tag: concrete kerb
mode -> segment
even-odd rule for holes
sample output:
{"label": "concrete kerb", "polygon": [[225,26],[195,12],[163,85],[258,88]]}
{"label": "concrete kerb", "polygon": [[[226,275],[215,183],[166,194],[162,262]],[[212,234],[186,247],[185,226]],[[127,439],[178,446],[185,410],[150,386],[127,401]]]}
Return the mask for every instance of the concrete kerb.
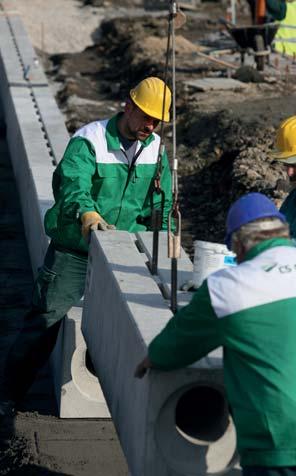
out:
{"label": "concrete kerb", "polygon": [[139,252],[134,235],[118,231],[92,233],[82,325],[83,332],[96,373],[99,378],[132,475],[181,476],[216,474],[231,471],[234,463],[236,442],[234,426],[228,412],[224,393],[221,349],[189,368],[167,373],[153,371],[141,381],[134,378],[135,367],[146,354],[148,344],[170,319],[171,312],[146,264],[147,257]]}
{"label": "concrete kerb", "polygon": [[[168,257],[167,232],[159,232],[159,246],[158,269],[158,274],[166,295],[170,296],[171,290],[171,259]],[[192,263],[185,251],[181,248],[181,255],[178,261],[178,274],[177,278],[178,300],[178,304],[181,306],[186,305],[190,300],[192,295],[188,292],[184,292],[180,290],[183,284],[192,280]],[[136,234],[139,248],[143,250],[147,257],[151,267],[152,259],[153,232],[142,232]]]}
{"label": "concrete kerb", "polygon": [[[7,127],[7,139],[20,198],[26,237],[34,276],[42,264],[48,244],[43,225],[43,218],[46,211],[53,203],[51,184],[54,162],[58,162],[64,151],[69,138],[62,116],[53,98],[43,71],[35,60],[36,56],[18,16],[9,16],[9,25],[6,17],[0,16],[0,91],[3,114]],[[85,363],[86,348],[80,329],[81,307],[72,308],[61,329],[56,347],[51,358],[55,384],[55,389],[61,417],[82,418],[107,418],[109,414],[96,378],[88,372]],[[29,63],[31,71],[23,71]]]}

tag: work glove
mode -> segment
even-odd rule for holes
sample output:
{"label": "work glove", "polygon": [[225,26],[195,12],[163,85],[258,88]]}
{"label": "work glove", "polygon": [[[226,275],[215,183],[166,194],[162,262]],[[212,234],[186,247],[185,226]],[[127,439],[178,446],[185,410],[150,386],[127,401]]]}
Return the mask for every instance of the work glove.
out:
{"label": "work glove", "polygon": [[90,237],[90,231],[93,230],[103,230],[103,231],[116,229],[117,228],[113,225],[108,224],[101,216],[99,213],[95,212],[91,211],[93,212],[87,212],[83,213],[81,217],[82,227],[81,232],[84,239],[88,242]]}

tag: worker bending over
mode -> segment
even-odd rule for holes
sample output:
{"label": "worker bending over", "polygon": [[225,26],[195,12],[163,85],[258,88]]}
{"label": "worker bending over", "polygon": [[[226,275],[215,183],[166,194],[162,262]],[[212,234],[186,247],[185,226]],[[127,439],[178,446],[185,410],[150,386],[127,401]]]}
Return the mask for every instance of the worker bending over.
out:
{"label": "worker bending over", "polygon": [[[48,358],[55,344],[61,321],[72,306],[79,302],[84,292],[90,229],[106,230],[112,228],[134,232],[150,229],[151,207],[151,194],[155,175],[159,165],[161,170],[160,183],[165,196],[162,227],[166,230],[168,214],[172,206],[171,177],[167,156],[164,150],[158,164],[160,137],[153,132],[161,120],[169,121],[169,112],[171,100],[171,91],[160,78],[148,77],[131,90],[123,112],[109,119],[90,123],[78,130],[69,142],[63,157],[53,175],[54,206],[45,214],[45,229],[51,240],[43,266],[40,271],[34,288],[31,311],[25,316],[24,327],[9,352],[5,370],[5,378],[0,405],[0,415],[8,414],[22,398],[32,383],[38,370]],[[160,207],[162,198],[161,194],[153,194],[155,207]]]}
{"label": "worker bending over", "polygon": [[251,193],[242,197],[232,205],[228,214],[226,244],[237,256],[238,266],[220,270],[210,275],[196,292],[189,304],[174,315],[163,330],[149,345],[148,355],[136,370],[136,376],[142,377],[150,367],[166,371],[190,365],[221,345],[224,349],[224,371],[226,392],[236,428],[238,449],[244,476],[296,476],[296,354],[295,350],[296,332],[296,249],[289,237],[289,229],[285,218],[267,197],[258,193]]}

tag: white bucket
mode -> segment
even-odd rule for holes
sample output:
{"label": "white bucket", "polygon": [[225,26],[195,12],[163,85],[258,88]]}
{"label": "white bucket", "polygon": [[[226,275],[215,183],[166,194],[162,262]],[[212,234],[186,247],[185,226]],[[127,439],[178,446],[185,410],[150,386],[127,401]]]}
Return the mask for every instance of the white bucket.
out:
{"label": "white bucket", "polygon": [[194,256],[193,277],[194,287],[198,288],[207,277],[212,273],[220,269],[228,267],[237,265],[236,260],[236,255],[232,252],[227,249],[226,245],[196,240],[194,243]]}

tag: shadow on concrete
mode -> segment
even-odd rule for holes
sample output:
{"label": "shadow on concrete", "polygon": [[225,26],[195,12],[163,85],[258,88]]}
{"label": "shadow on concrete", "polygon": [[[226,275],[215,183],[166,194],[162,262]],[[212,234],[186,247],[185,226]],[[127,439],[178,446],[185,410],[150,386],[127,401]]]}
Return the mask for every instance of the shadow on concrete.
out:
{"label": "shadow on concrete", "polygon": [[42,467],[34,465],[29,465],[21,468],[16,471],[14,471],[11,473],[9,473],[9,476],[48,476],[52,475],[59,476],[72,476],[68,473],[52,471]]}

